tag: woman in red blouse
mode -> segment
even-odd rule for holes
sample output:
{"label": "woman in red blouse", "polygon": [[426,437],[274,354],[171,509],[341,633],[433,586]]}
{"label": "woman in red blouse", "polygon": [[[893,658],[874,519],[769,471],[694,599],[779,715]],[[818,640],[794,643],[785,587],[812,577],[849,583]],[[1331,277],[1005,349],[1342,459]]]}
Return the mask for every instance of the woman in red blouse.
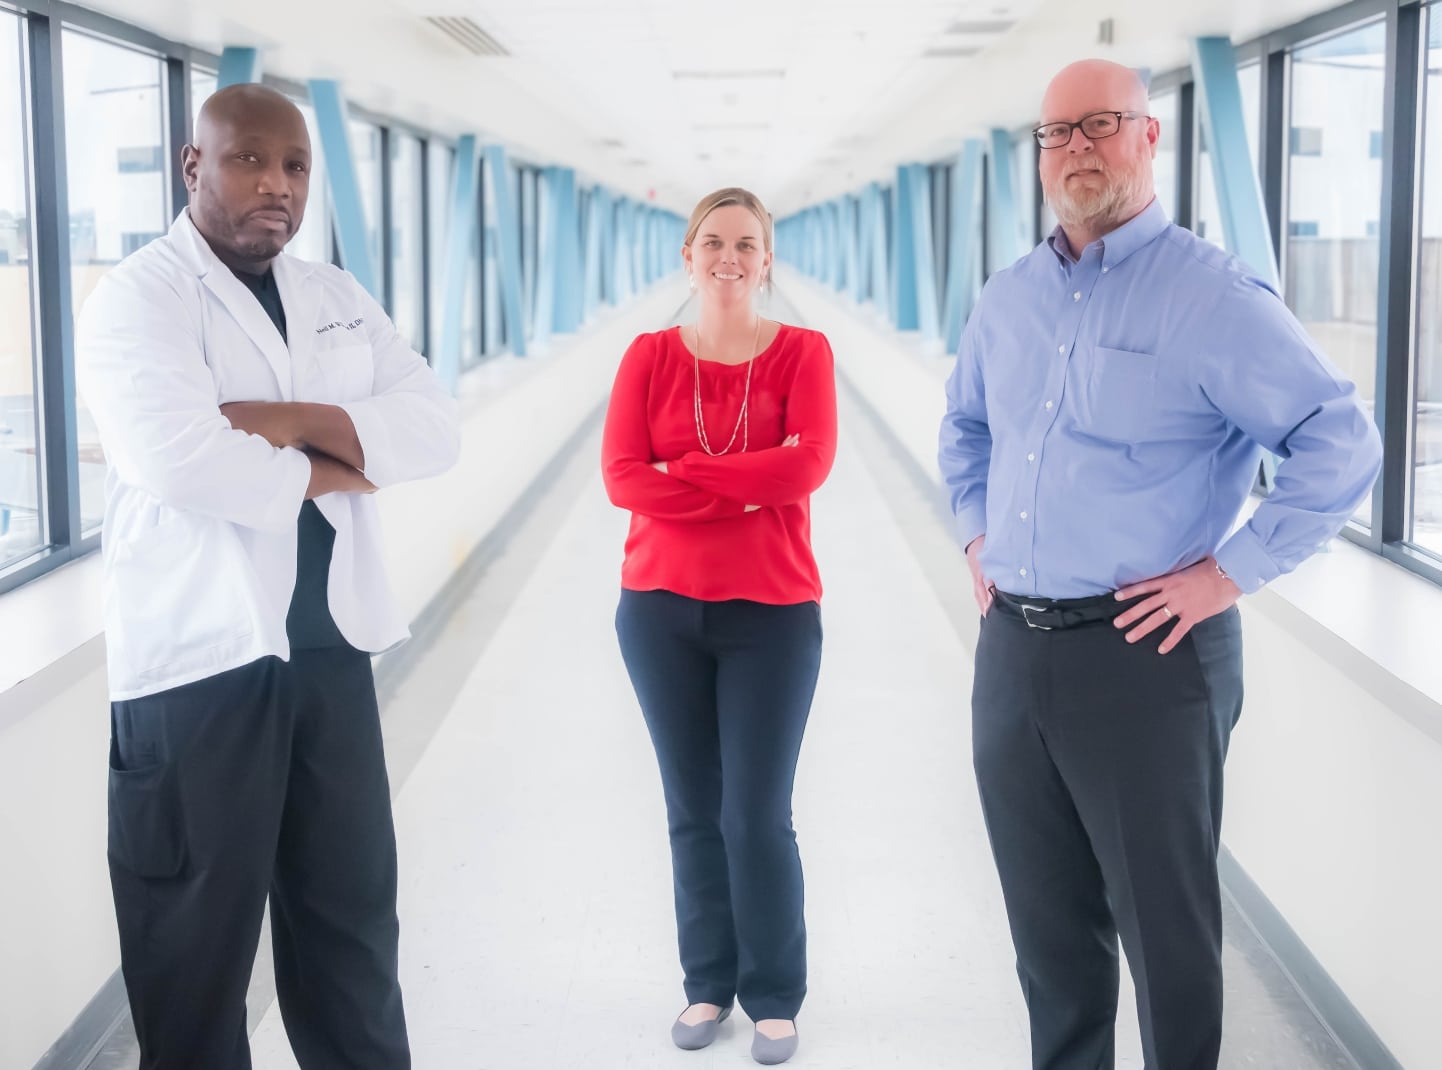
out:
{"label": "woman in red blouse", "polygon": [[821,645],[820,582],[810,543],[809,497],[830,473],[837,441],[833,356],[823,334],[760,318],[752,303],[773,262],[770,217],[754,194],[725,188],[703,199],[692,214],[682,254],[699,302],[696,323],[638,337],[621,360],[607,414],[603,450],[604,484],[613,503],[632,512],[616,623],[621,650],[658,755],[668,814],[680,953],[689,1005],[671,1029],[676,1045],[690,1050],[708,1045],[737,997],[756,1025],[751,1054],[764,1065],[783,1062],[797,1050],[796,1016],[806,991],[802,872],[791,821],[791,796],[798,754],[818,675]]}

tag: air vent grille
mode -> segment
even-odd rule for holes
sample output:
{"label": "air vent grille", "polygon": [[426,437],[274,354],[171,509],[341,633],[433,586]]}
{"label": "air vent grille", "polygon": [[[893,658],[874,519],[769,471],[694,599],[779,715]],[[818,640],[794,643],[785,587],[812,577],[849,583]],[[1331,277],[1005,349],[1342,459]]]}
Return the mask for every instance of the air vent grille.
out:
{"label": "air vent grille", "polygon": [[425,20],[475,56],[510,56],[509,52],[494,38],[471,19],[464,17],[442,16],[427,16]]}

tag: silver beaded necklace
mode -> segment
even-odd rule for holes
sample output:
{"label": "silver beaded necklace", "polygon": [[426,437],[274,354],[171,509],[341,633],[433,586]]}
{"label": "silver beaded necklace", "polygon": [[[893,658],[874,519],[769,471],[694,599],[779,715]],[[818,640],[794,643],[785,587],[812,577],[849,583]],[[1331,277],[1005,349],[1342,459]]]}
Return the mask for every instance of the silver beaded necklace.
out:
{"label": "silver beaded necklace", "polygon": [[742,433],[743,441],[741,452],[746,452],[749,442],[749,386],[759,339],[761,319],[758,315],[750,358],[747,363],[747,372],[743,394],[743,400],[735,428],[725,448],[716,451],[711,448],[704,424],[701,395],[699,366],[701,358],[702,343],[698,324],[694,327],[696,339],[696,351],[694,355],[695,386],[694,399],[694,411],[698,439],[703,450],[712,457],[725,455],[730,452],[738,433]]}

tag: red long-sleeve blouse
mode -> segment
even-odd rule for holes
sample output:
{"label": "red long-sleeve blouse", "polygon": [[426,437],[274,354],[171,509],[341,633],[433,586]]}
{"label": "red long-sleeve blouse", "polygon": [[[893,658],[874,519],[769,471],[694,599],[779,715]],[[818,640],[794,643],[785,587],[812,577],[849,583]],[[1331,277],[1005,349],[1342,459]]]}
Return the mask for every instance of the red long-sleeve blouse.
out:
{"label": "red long-sleeve blouse", "polygon": [[[833,355],[824,334],[783,324],[773,342],[752,361],[748,421],[725,456],[708,456],[700,446],[695,413],[697,362],[675,328],[639,336],[623,356],[612,390],[603,437],[603,476],[612,503],[633,513],[622,568],[622,587],[632,590],[665,590],[704,601],[739,599],[781,605],[820,600],[821,584],[810,542],[809,496],[823,483],[834,462],[837,428]],[[700,361],[700,392],[706,432],[712,449],[724,449],[740,414],[748,366]],[[799,435],[799,445],[785,448],[780,443],[791,434]],[[655,461],[667,461],[666,474],[652,467]]]}

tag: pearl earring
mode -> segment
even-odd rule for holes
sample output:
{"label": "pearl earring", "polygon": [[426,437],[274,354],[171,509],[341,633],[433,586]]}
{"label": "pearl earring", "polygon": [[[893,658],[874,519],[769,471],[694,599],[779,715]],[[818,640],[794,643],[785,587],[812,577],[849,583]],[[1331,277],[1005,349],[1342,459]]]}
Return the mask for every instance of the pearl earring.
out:
{"label": "pearl earring", "polygon": [[690,289],[694,290],[696,286],[694,275],[688,273],[688,280]]}

